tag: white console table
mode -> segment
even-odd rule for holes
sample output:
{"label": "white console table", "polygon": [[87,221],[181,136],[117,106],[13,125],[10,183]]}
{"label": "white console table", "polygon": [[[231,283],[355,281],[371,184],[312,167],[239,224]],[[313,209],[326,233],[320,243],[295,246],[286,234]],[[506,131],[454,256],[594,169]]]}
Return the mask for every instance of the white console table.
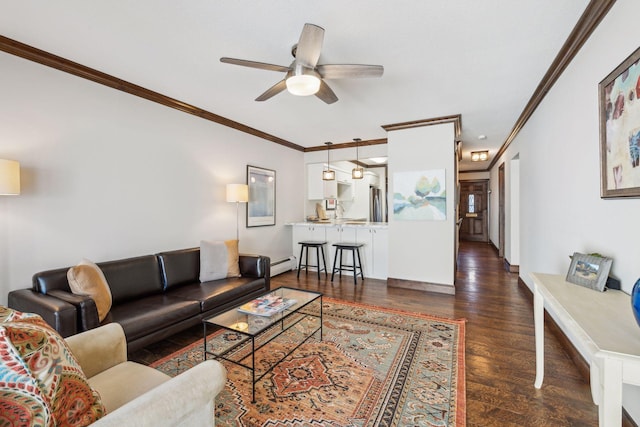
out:
{"label": "white console table", "polygon": [[586,359],[590,366],[590,378],[592,397],[599,410],[599,427],[620,427],[622,418],[622,392],[623,384],[640,385],[640,328],[634,318],[631,307],[630,296],[620,291],[610,290],[599,292],[567,282],[563,276],[537,273],[531,273],[535,284],[534,295],[534,311],[536,354],[536,371],[535,388],[541,388],[544,374],[544,308],[550,313],[571,342]]}

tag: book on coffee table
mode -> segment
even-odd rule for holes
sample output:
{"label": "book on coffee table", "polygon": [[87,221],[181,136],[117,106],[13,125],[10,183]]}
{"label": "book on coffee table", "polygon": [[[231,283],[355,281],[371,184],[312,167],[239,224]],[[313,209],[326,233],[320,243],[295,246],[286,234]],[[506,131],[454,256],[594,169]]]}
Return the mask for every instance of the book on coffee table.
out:
{"label": "book on coffee table", "polygon": [[265,296],[258,298],[243,305],[238,308],[238,311],[247,314],[268,317],[278,313],[295,304],[297,301],[293,299],[276,296],[276,295],[269,294]]}

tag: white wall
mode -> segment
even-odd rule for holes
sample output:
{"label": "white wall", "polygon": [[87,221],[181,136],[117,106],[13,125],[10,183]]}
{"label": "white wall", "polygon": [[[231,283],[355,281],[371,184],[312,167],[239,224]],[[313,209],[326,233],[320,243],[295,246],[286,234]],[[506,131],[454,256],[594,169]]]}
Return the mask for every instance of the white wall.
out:
{"label": "white wall", "polygon": [[[640,14],[640,3],[636,0],[619,0],[614,6],[545,98],[503,157],[492,170],[492,200],[497,197],[497,167],[504,160],[513,158],[516,153],[520,153],[520,275],[530,288],[534,285],[528,273],[540,272],[566,275],[569,265],[569,255],[575,252],[598,252],[613,258],[612,274],[621,279],[623,289],[628,293],[639,276],[638,216],[640,209],[640,199],[600,199],[600,178],[598,104],[598,83],[634,51],[640,44],[640,32],[631,30],[637,27],[637,18]],[[640,421],[640,392],[625,387],[624,405],[636,422]],[[491,223],[498,222],[495,210]],[[497,229],[491,239],[497,242]],[[510,171],[507,163],[507,184]]]}
{"label": "white wall", "polygon": [[[389,277],[394,278],[450,286],[454,286],[455,240],[455,223],[454,196],[456,186],[454,148],[454,128],[452,123],[428,126],[388,132],[389,180]],[[424,171],[434,169],[446,169],[447,216],[445,221],[398,221],[393,218],[392,198],[394,173],[409,171]]]}
{"label": "white wall", "polygon": [[0,94],[0,157],[21,161],[22,192],[20,196],[0,198],[0,304],[6,303],[8,291],[30,286],[33,272],[72,265],[84,257],[101,261],[196,246],[201,239],[235,239],[236,205],[225,202],[225,183],[246,183],[246,165],[253,165],[276,170],[276,227],[245,228],[245,206],[241,205],[240,251],[255,253],[291,253],[291,231],[282,224],[302,218],[304,154],[223,126],[0,52]]}

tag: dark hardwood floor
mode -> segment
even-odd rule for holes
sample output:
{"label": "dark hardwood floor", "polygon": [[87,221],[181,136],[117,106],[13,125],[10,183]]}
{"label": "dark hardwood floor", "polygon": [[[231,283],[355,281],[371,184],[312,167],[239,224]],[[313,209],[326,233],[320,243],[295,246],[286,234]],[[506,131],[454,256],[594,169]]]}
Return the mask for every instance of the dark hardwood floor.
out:
{"label": "dark hardwood floor", "polygon": [[[352,277],[344,276],[340,282],[337,277],[333,283],[323,277],[319,282],[315,274],[301,274],[299,281],[293,271],[272,278],[272,287],[288,286],[321,291],[328,297],[454,318],[466,318],[466,384],[467,426],[598,426],[597,408],[592,402],[589,386],[563,348],[554,334],[545,330],[545,379],[541,390],[534,389],[535,361],[533,314],[530,291],[518,283],[518,275],[504,271],[503,263],[491,246],[485,243],[463,242],[460,247],[455,296],[387,287],[384,281],[368,279],[354,287]],[[131,358],[148,364],[202,337],[202,327],[197,327],[134,353]]]}

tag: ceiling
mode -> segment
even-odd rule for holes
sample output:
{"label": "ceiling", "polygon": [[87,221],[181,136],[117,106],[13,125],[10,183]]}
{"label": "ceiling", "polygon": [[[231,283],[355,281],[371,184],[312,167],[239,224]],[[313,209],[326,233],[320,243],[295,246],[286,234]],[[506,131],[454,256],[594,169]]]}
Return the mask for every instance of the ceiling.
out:
{"label": "ceiling", "polygon": [[[305,1],[283,0],[165,0],[107,1],[65,0],[55,2],[1,0],[3,13],[0,17],[0,34],[192,105],[304,147],[318,147],[326,141],[345,143],[357,137],[366,141],[387,138],[383,125],[461,114],[463,155],[460,170],[482,170],[489,165],[469,162],[470,151],[488,149],[492,158],[506,139],[535,90],[587,5],[589,0],[395,0]],[[354,63],[383,65],[385,70],[382,78],[327,81],[340,100],[329,106],[314,96],[300,97],[284,92],[262,103],[253,100],[285,75],[281,73],[221,63],[218,58],[226,56],[288,66],[293,59],[290,52],[306,22],[325,28],[324,43],[319,63]]]}

